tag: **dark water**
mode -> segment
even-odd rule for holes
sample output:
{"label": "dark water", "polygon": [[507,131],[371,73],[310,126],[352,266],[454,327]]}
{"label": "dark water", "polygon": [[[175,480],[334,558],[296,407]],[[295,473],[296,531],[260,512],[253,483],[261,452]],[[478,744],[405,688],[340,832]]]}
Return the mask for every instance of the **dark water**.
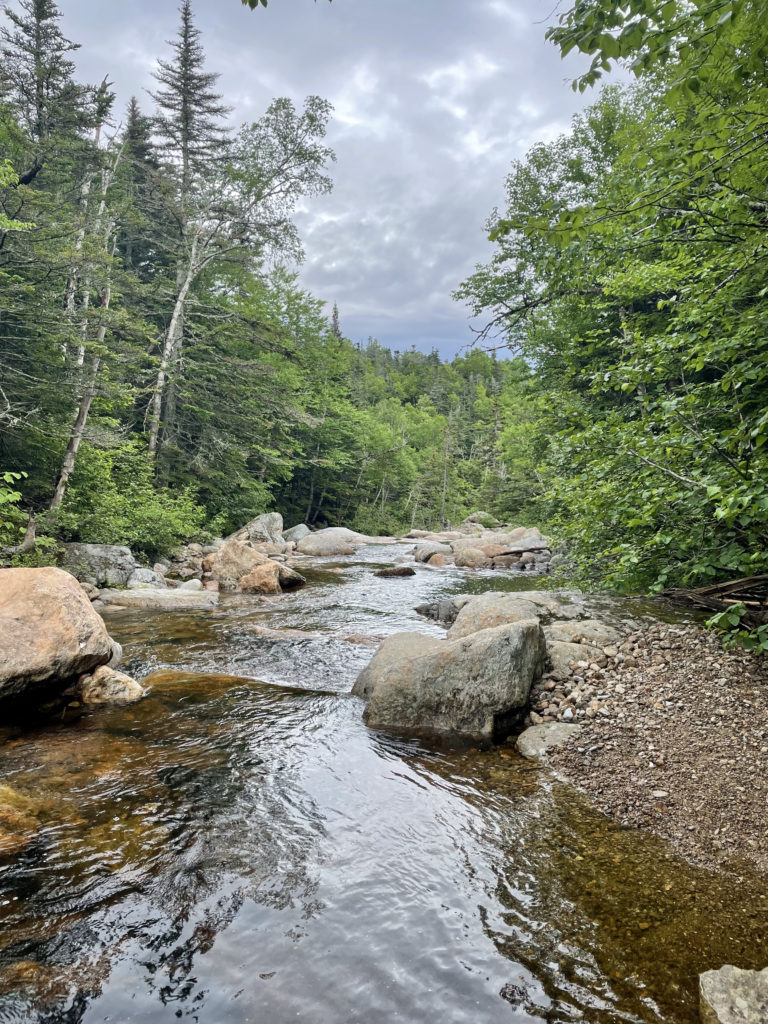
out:
{"label": "dark water", "polygon": [[[109,620],[136,672],[150,674],[151,696],[133,707],[90,712],[75,722],[17,736],[0,747],[1,781],[34,799],[43,828],[24,854],[0,862],[0,1022],[144,1022],[371,1024],[474,1024],[478,1022],[695,1022],[697,973],[729,962],[752,968],[768,964],[768,880],[720,878],[683,864],[655,839],[617,828],[505,747],[490,751],[438,749],[367,731],[349,687],[373,648],[347,639],[413,629],[441,634],[410,611],[414,604],[448,592],[515,586],[528,581],[425,569],[412,579],[377,580],[357,557],[327,563],[344,571],[312,573],[312,585],[299,594],[267,603],[232,601],[215,612],[185,616],[130,613]],[[263,635],[263,629],[292,629],[313,635]],[[362,555],[382,562],[403,553],[393,550]]]}

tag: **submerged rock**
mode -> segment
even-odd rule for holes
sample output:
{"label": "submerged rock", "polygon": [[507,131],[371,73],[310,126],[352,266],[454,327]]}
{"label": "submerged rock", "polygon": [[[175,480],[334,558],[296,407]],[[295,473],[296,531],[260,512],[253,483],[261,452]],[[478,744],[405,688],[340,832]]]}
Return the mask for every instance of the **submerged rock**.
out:
{"label": "submerged rock", "polygon": [[37,689],[65,689],[77,677],[109,662],[113,655],[112,642],[104,624],[76,579],[65,571],[54,568],[26,569],[0,569],[0,698],[21,696]]}
{"label": "submerged rock", "polygon": [[39,828],[37,815],[40,809],[35,801],[6,785],[0,785],[0,856],[13,856],[24,850],[37,835]]}
{"label": "submerged rock", "polygon": [[415,570],[411,567],[407,566],[398,566],[382,569],[374,572],[374,576],[381,578],[402,578],[415,576],[416,574]]}
{"label": "submerged rock", "polygon": [[761,971],[743,970],[729,964],[716,971],[711,971],[701,974],[699,980],[701,1024],[764,1024],[768,1019],[768,968]]}
{"label": "submerged rock", "polygon": [[544,636],[537,620],[528,620],[479,632],[451,643],[415,634],[399,634],[386,640],[371,663],[358,679],[352,692],[369,697],[363,718],[370,727],[426,733],[434,733],[477,740],[489,740],[506,735],[527,701],[533,682],[541,675],[545,656]]}
{"label": "submerged rock", "polygon": [[126,586],[133,573],[139,568],[129,547],[94,544],[67,543],[62,545],[64,556],[64,566],[77,578],[96,586],[121,587]]}
{"label": "submerged rock", "polygon": [[216,607],[219,601],[218,592],[208,591],[198,592],[180,589],[152,590],[103,590],[97,603],[99,610],[106,613],[125,608],[141,608],[162,611],[206,609]]}
{"label": "submerged rock", "polygon": [[93,673],[81,679],[78,687],[81,700],[85,704],[128,703],[141,699],[145,692],[142,686],[132,678],[107,666],[102,666]]}

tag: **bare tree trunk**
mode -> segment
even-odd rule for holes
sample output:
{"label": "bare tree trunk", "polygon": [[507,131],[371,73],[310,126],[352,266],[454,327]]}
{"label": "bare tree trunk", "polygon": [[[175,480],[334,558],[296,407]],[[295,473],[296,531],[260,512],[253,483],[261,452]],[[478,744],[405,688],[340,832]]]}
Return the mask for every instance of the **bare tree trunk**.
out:
{"label": "bare tree trunk", "polygon": [[79,448],[81,444],[94,395],[97,376],[100,363],[100,356],[96,355],[92,363],[89,382],[84,391],[79,405],[77,415],[71,433],[50,507],[52,509],[58,507],[62,502],[70,476],[74,469]]}
{"label": "bare tree trunk", "polygon": [[172,316],[165,338],[159,369],[150,405],[149,428],[149,453],[154,456],[158,448],[162,409],[168,378],[168,371],[171,364],[178,355],[180,344],[180,330],[183,319],[185,304],[196,273],[196,259],[198,240],[197,234],[194,239],[186,271],[179,289]]}
{"label": "bare tree trunk", "polygon": [[444,530],[446,526],[446,504],[447,494],[448,472],[448,453],[449,447],[450,427],[446,427],[446,431],[444,449],[444,466],[441,511],[441,523]]}
{"label": "bare tree trunk", "polygon": [[[84,434],[90,410],[95,393],[101,357],[98,353],[105,340],[107,328],[106,322],[102,322],[97,333],[97,352],[92,361],[88,382],[84,388],[63,460],[50,508],[54,509],[60,505],[64,497],[69,479],[75,467],[77,457]],[[111,286],[108,285],[102,297],[101,307],[104,314],[109,309],[111,298]]]}
{"label": "bare tree trunk", "polygon": [[313,468],[310,484],[310,495],[304,519],[305,524],[309,525],[310,519],[310,514],[311,514],[314,497],[315,476],[315,472]]}

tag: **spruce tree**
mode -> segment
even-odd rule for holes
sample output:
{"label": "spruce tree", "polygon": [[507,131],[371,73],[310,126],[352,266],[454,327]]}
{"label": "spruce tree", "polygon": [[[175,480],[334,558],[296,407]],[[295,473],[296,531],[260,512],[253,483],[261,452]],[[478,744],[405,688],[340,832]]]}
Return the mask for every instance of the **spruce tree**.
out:
{"label": "spruce tree", "polygon": [[340,326],[340,319],[338,305],[334,302],[331,324],[331,332],[338,340],[342,340],[342,334]]}
{"label": "spruce tree", "polygon": [[219,76],[205,70],[205,54],[200,39],[200,32],[194,24],[191,0],[183,0],[180,8],[181,22],[176,40],[170,43],[175,53],[171,61],[159,60],[155,77],[160,87],[152,96],[159,108],[156,123],[162,149],[178,169],[182,203],[186,203],[196,178],[200,176],[215,158],[222,155],[228,143],[227,129],[222,123],[230,111],[214,88]]}
{"label": "spruce tree", "polygon": [[76,136],[88,123],[85,89],[73,82],[74,64],[68,55],[80,48],[64,37],[59,27],[60,11],[54,0],[20,0],[18,12],[7,6],[3,10],[10,24],[0,29],[0,77],[4,102],[8,104],[16,120],[28,137],[32,151],[29,167],[20,170],[21,184],[28,184],[39,174],[48,158],[58,149],[62,138]]}

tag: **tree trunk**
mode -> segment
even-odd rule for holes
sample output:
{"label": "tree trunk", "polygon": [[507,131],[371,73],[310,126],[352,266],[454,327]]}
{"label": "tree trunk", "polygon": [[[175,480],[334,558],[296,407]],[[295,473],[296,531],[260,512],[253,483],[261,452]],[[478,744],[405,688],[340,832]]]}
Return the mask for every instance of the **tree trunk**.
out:
{"label": "tree trunk", "polygon": [[[69,479],[75,467],[77,457],[84,434],[91,406],[96,390],[96,385],[101,359],[99,352],[105,340],[107,328],[106,323],[102,322],[97,333],[97,353],[93,358],[88,382],[83,391],[60,471],[50,508],[55,509],[60,505],[64,497]],[[101,307],[104,314],[109,309],[111,298],[111,286],[108,285],[102,297]]]}
{"label": "tree trunk", "polygon": [[450,428],[446,429],[444,452],[444,466],[441,509],[441,518],[442,528],[445,529],[446,525],[446,506],[447,494],[448,472],[448,456],[449,446]]}
{"label": "tree trunk", "polygon": [[100,356],[96,355],[92,364],[89,382],[83,393],[78,409],[77,415],[72,429],[53,497],[49,508],[54,509],[60,505],[64,497],[69,478],[74,469],[78,452],[84,433],[90,409],[95,393],[95,387],[100,361]]}
{"label": "tree trunk", "polygon": [[197,235],[194,240],[187,268],[177,296],[171,321],[167,330],[156,382],[150,405],[149,430],[149,453],[154,456],[158,447],[163,402],[168,378],[168,370],[173,360],[177,357],[180,344],[180,332],[186,300],[195,274]]}
{"label": "tree trunk", "polygon": [[315,472],[313,468],[310,483],[310,495],[304,519],[305,524],[309,525],[314,497],[315,476]]}

